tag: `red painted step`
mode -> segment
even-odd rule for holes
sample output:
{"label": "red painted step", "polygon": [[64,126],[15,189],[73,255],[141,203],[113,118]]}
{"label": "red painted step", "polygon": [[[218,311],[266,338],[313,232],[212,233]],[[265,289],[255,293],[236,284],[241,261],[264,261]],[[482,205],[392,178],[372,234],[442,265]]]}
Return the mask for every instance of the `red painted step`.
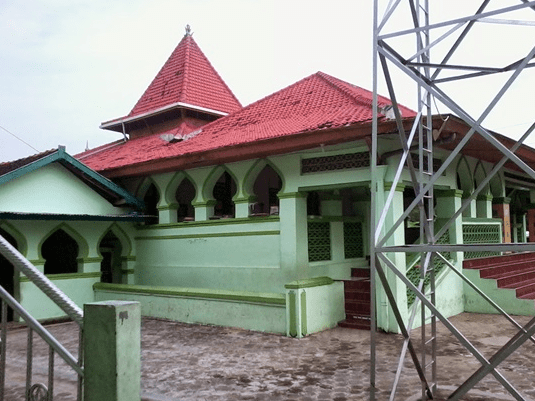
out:
{"label": "red painted step", "polygon": [[535,299],[535,252],[524,252],[483,258],[465,260],[463,263],[463,268],[468,269],[478,269],[481,278],[496,280],[498,288],[516,289],[516,298],[525,299]]}
{"label": "red painted step", "polygon": [[530,281],[535,279],[535,269],[527,272],[521,272],[516,274],[512,274],[506,277],[500,278],[496,280],[499,288],[516,288],[520,287],[523,282]]}
{"label": "red painted step", "polygon": [[349,280],[344,280],[345,304],[346,319],[338,324],[341,327],[349,328],[353,329],[370,330],[370,324],[371,320],[370,315],[370,270],[365,268],[353,268],[351,274],[352,278]]}
{"label": "red painted step", "polygon": [[512,273],[535,269],[535,261],[522,261],[520,262],[514,263],[497,266],[488,267],[479,269],[481,278],[498,278],[505,277]]}
{"label": "red painted step", "polygon": [[369,317],[368,318],[357,316],[353,318],[350,317],[343,321],[337,324],[341,327],[355,329],[366,330],[370,330],[371,325],[371,321]]}
{"label": "red painted step", "polygon": [[[517,298],[520,298],[528,294],[535,293],[535,279],[533,280],[529,280],[522,283],[522,286],[516,288],[516,294]],[[532,297],[528,297],[529,300]]]}
{"label": "red painted step", "polygon": [[489,267],[499,265],[509,264],[518,262],[523,261],[535,261],[535,252],[523,252],[521,253],[516,253],[489,257],[473,259],[468,259],[463,261],[463,268],[468,269],[477,269]]}

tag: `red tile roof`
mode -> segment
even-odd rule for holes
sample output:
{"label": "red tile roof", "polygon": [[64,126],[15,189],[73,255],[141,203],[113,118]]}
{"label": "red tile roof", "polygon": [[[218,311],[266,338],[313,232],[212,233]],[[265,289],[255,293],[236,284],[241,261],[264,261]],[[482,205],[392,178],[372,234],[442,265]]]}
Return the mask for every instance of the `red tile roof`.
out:
{"label": "red tile roof", "polygon": [[179,102],[198,107],[218,111],[224,113],[230,113],[243,107],[219,75],[196,43],[191,35],[186,34],[180,42],[154,79],[128,115],[119,119],[109,121],[104,124],[153,112]]}
{"label": "red tile roof", "polygon": [[[114,170],[129,166],[155,163],[163,160],[241,145],[261,146],[263,141],[292,136],[324,130],[353,126],[370,122],[372,118],[372,93],[366,90],[330,76],[319,72],[229,115],[204,126],[201,132],[188,140],[172,144],[164,142],[159,135],[155,135],[134,139],[108,149],[86,152],[76,156],[85,164],[98,171]],[[402,117],[413,117],[416,113],[401,105]],[[379,96],[379,108],[389,104],[390,100]]]}

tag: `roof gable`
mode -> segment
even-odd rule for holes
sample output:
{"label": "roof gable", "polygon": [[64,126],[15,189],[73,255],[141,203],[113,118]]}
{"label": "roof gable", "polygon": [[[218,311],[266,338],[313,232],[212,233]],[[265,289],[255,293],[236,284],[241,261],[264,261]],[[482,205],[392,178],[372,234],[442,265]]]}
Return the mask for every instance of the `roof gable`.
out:
{"label": "roof gable", "polygon": [[241,108],[240,103],[219,75],[196,43],[192,36],[187,33],[177,46],[152,82],[138,101],[127,117],[132,117],[179,103],[187,104],[224,113],[230,113]]}
{"label": "roof gable", "polygon": [[0,186],[32,172],[55,163],[59,163],[83,182],[95,192],[113,204],[118,204],[135,207],[139,209],[143,208],[143,203],[121,187],[99,174],[65,152],[65,147],[59,147],[58,149],[54,149],[25,158],[10,162],[0,164]]}

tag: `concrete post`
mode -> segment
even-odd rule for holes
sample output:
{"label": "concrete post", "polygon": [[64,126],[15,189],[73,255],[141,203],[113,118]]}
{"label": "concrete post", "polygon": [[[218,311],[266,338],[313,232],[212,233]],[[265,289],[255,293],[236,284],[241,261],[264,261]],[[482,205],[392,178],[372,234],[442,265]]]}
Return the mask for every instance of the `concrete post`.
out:
{"label": "concrete post", "polygon": [[324,193],[321,197],[321,205],[320,209],[322,212],[322,216],[331,216],[340,218],[339,221],[330,221],[331,243],[331,261],[336,262],[342,262],[345,260],[344,251],[344,232],[343,221],[340,220],[343,213],[342,208],[342,197],[337,193],[332,194]]}
{"label": "concrete post", "polygon": [[302,193],[287,193],[278,195],[280,200],[280,224],[281,268],[285,278],[291,281],[298,279],[309,278],[310,273],[308,267],[308,246],[306,200],[306,194]]}
{"label": "concrete post", "polygon": [[506,197],[501,198],[493,198],[493,212],[502,220],[503,224],[503,243],[511,243],[512,238],[511,235],[510,207],[510,204],[511,199]]}
{"label": "concrete post", "polygon": [[[383,289],[380,293],[382,298],[377,304],[377,326],[385,331],[399,333],[399,326],[394,315],[390,309],[390,303]],[[406,288],[404,283],[398,279],[394,272],[389,269],[385,269],[386,276],[400,312],[405,320],[408,316]],[[385,227],[391,227],[404,210],[403,198],[404,184],[398,184],[395,191],[393,200],[386,217],[385,222]],[[397,253],[388,253],[387,256],[401,273],[406,274],[406,255],[399,252]],[[404,225],[400,225],[392,236],[385,245],[400,245],[405,244],[405,238]],[[384,182],[384,201],[388,196],[389,192],[392,186],[391,182]]]}
{"label": "concrete post", "polygon": [[140,306],[138,302],[120,301],[104,301],[84,305],[84,401],[131,401],[140,400],[140,319]]}
{"label": "concrete post", "polygon": [[158,207],[159,215],[159,224],[177,223],[177,214],[178,206],[180,206],[176,203],[174,203],[167,205]]}
{"label": "concrete post", "polygon": [[[461,207],[462,201],[462,190],[450,189],[448,190],[435,190],[434,194],[437,202],[435,209],[438,220],[447,220]],[[463,235],[462,218],[460,215],[450,227],[449,230],[450,244],[463,244]],[[451,253],[451,254],[458,263],[459,269],[462,265],[460,263],[463,259],[463,252]]]}
{"label": "concrete post", "polygon": [[217,201],[213,200],[209,200],[205,202],[193,203],[192,204],[195,209],[195,221],[205,221],[207,220],[214,215],[214,207]]}
{"label": "concrete post", "polygon": [[492,201],[493,197],[491,195],[481,194],[477,196],[476,203],[476,216],[479,218],[488,218],[486,219],[492,218]]}

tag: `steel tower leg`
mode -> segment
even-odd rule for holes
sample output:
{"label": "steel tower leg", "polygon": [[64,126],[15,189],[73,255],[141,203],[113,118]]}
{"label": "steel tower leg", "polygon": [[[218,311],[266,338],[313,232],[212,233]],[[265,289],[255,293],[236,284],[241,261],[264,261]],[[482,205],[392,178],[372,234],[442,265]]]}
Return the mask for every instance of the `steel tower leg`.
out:
{"label": "steel tower leg", "polygon": [[[516,155],[516,151],[535,128],[535,122],[514,146],[508,149],[481,125],[523,71],[534,66],[535,46],[522,58],[498,68],[494,66],[475,66],[461,63],[451,64],[451,60],[466,41],[475,35],[472,29],[477,22],[496,23],[496,29],[508,25],[522,25],[535,27],[535,22],[496,18],[513,12],[532,13],[535,9],[535,1],[519,0],[517,4],[487,11],[490,0],[483,0],[474,14],[431,24],[429,0],[374,0],[373,43],[373,120],[371,170],[376,169],[378,161],[379,122],[377,89],[379,76],[383,75],[392,103],[402,152],[390,192],[383,204],[377,203],[378,181],[373,173],[371,189],[372,214],[370,242],[372,294],[372,312],[370,364],[370,400],[376,400],[376,347],[375,330],[377,326],[375,311],[376,287],[378,278],[386,294],[405,340],[403,344],[389,400],[394,400],[398,387],[402,380],[402,372],[407,350],[411,357],[422,384],[422,399],[432,399],[437,389],[437,374],[440,368],[436,363],[437,343],[436,322],[438,318],[450,331],[481,363],[482,367],[450,395],[449,399],[459,399],[485,376],[491,373],[516,400],[525,400],[498,370],[499,364],[529,338],[534,343],[535,319],[523,328],[476,287],[477,292],[520,330],[504,347],[488,360],[458,331],[436,307],[435,260],[452,270],[470,285],[475,286],[443,255],[447,252],[463,252],[480,250],[517,251],[535,250],[535,244],[500,244],[492,248],[484,244],[441,244],[440,239],[492,178],[509,161],[535,180],[535,171]],[[447,222],[435,232],[434,221],[434,185],[476,133],[501,152],[503,157]],[[443,84],[500,73],[509,73],[510,77],[497,91],[496,95],[478,118],[474,118],[449,95]],[[434,171],[433,154],[434,133],[440,135],[441,127],[433,127],[432,107],[438,102],[449,109],[471,127],[438,169]],[[418,98],[417,115],[409,133],[405,131],[396,96],[394,75],[390,72],[391,68],[401,71],[414,82]],[[385,227],[385,219],[392,202],[395,187],[400,183],[403,170],[409,174],[415,198],[393,225]],[[420,213],[420,243],[416,245],[388,245],[394,233],[417,206]],[[385,271],[390,271],[416,295],[413,312],[405,324],[386,276]],[[389,258],[387,254],[396,252],[410,253],[421,252],[421,273],[418,287],[411,283]],[[410,334],[419,307],[421,312],[421,355],[418,361]],[[404,7],[410,17],[406,29],[386,31],[390,23]],[[431,50],[453,37],[453,42],[440,59],[434,60],[431,56]],[[415,53],[406,55],[406,47],[397,48],[400,39],[416,40]],[[431,35],[440,29],[442,33],[432,41]]]}

